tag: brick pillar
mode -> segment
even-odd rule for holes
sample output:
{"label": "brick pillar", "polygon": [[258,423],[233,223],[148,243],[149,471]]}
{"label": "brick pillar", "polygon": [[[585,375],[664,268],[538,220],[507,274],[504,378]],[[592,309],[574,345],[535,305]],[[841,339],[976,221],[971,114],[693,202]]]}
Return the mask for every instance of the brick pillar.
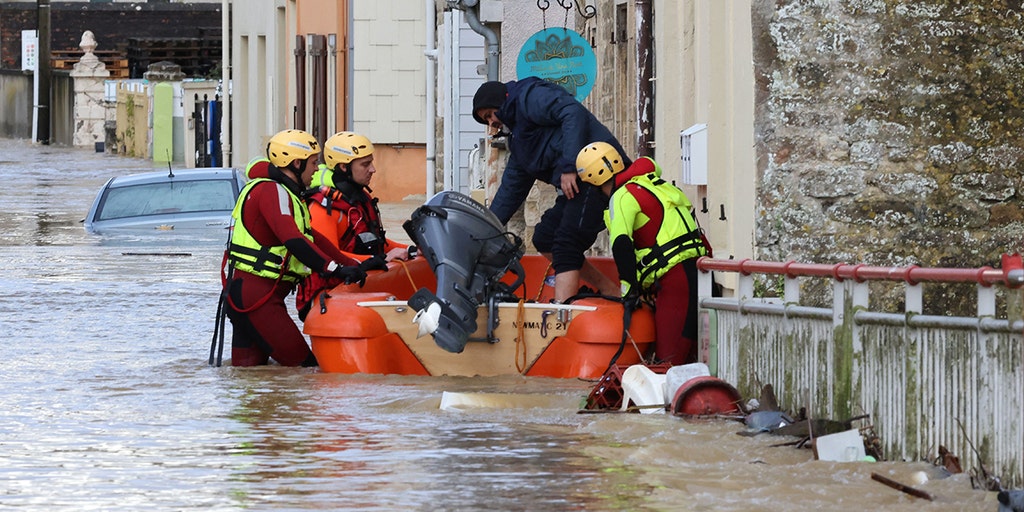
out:
{"label": "brick pillar", "polygon": [[104,124],[107,118],[108,106],[104,100],[104,82],[110,75],[105,64],[98,59],[93,52],[97,45],[93,33],[87,30],[83,34],[80,46],[85,53],[69,75],[73,78],[74,96],[74,120],[75,130],[72,141],[74,146],[96,147],[96,143],[105,143]]}

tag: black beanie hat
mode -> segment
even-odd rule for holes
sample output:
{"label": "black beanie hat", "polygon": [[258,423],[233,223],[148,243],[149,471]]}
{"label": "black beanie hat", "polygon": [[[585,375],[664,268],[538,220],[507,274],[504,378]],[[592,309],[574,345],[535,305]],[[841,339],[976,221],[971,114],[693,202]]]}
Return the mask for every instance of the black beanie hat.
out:
{"label": "black beanie hat", "polygon": [[488,124],[485,120],[478,116],[477,111],[483,108],[500,108],[506,99],[507,91],[505,84],[498,81],[489,81],[484,83],[480,86],[473,99],[473,109],[472,114],[474,119],[481,124]]}

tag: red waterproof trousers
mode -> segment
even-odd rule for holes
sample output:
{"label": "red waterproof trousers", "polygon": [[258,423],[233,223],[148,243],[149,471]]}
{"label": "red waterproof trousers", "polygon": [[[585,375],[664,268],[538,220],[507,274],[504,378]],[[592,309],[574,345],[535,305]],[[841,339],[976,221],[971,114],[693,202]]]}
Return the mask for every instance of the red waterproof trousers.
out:
{"label": "red waterproof trousers", "polygon": [[247,366],[266,365],[271,357],[283,366],[316,366],[317,362],[302,333],[286,309],[285,300],[294,287],[292,283],[277,281],[236,270],[228,285],[229,303],[227,314],[232,323],[232,366]]}
{"label": "red waterproof trousers", "polygon": [[655,326],[656,330],[655,359],[659,362],[667,362],[677,365],[695,362],[697,358],[696,350],[697,320],[696,281],[697,277],[696,258],[678,263],[654,283],[653,290],[655,297]]}

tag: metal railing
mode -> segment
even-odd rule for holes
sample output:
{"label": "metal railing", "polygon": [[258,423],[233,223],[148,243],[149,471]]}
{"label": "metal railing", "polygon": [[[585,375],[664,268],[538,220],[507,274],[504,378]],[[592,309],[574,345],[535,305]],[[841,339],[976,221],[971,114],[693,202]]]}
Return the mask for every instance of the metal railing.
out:
{"label": "metal railing", "polygon": [[[810,417],[844,420],[867,412],[883,445],[883,454],[887,460],[936,460],[940,445],[959,456],[965,470],[978,473],[980,463],[988,473],[1000,477],[1004,485],[1024,485],[1024,321],[1021,317],[1019,288],[1024,282],[1024,273],[1019,255],[1004,255],[1002,269],[987,267],[971,269],[809,264],[702,258],[698,261],[701,354],[717,376],[734,384],[744,396],[758,396],[762,384],[772,384],[782,407],[794,411],[805,406]],[[977,314],[973,317],[923,314],[923,285],[930,283],[974,283],[977,290]],[[903,282],[904,311],[871,311],[868,284],[879,281]],[[832,307],[801,306],[800,283],[813,278],[832,281]],[[737,286],[734,298],[712,297],[712,273],[736,272]],[[783,297],[755,297],[755,277],[759,275],[784,280]],[[997,290],[1008,297],[1006,318],[997,318]]]}

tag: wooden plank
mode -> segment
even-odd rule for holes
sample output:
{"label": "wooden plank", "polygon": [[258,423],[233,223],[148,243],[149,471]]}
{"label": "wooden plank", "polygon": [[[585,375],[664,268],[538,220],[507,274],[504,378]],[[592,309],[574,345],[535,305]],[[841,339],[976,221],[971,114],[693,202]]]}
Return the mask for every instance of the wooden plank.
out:
{"label": "wooden plank", "polygon": [[[124,58],[116,58],[105,57],[98,59],[105,64],[108,70],[125,68],[123,69],[128,69],[128,59]],[[75,58],[71,59],[51,59],[51,68],[63,70],[68,69],[72,69],[76,63],[80,62],[81,58]]]}
{"label": "wooden plank", "polygon": [[[58,50],[56,51],[51,51],[51,58],[70,59],[76,59],[80,58],[84,55],[84,51],[80,50]],[[118,50],[94,50],[93,54],[100,58],[101,60],[105,57],[112,58],[124,58],[125,52]]]}
{"label": "wooden plank", "polygon": [[924,499],[929,501],[933,501],[933,497],[927,492],[905,485],[881,475],[873,472],[871,478],[892,488],[913,496]]}

